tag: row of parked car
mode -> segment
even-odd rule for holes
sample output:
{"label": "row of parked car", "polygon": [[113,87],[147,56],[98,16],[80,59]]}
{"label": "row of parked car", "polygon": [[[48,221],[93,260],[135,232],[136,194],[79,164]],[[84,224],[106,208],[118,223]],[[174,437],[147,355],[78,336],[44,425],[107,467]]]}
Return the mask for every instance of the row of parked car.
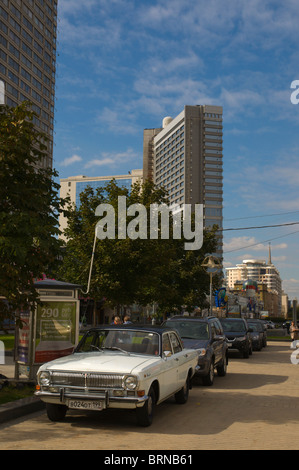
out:
{"label": "row of parked car", "polygon": [[201,378],[203,384],[209,386],[213,384],[216,370],[218,376],[222,376],[226,375],[228,360],[228,354],[230,350],[237,350],[244,358],[248,358],[252,353],[253,350],[260,350],[267,345],[267,327],[263,321],[258,319],[228,318],[206,317],[202,318],[198,318],[182,316],[174,316],[165,321],[162,325],[174,328],[177,330],[183,341],[184,347],[199,350],[198,368],[196,376]]}
{"label": "row of parked car", "polygon": [[213,385],[215,369],[220,377],[226,375],[229,349],[238,349],[244,357],[249,357],[253,349],[259,349],[266,344],[265,332],[261,322],[254,320],[247,322],[240,318],[218,318],[214,317],[198,318],[175,316],[165,321],[162,326],[136,325],[103,325],[86,331],[73,353],[41,365],[37,374],[36,396],[46,403],[47,414],[51,421],[62,421],[69,410],[88,411],[102,411],[110,408],[135,410],[138,424],[148,426],[152,424],[155,407],[169,398],[174,396],[176,403],[182,404],[186,403],[195,378],[201,378],[205,385]]}

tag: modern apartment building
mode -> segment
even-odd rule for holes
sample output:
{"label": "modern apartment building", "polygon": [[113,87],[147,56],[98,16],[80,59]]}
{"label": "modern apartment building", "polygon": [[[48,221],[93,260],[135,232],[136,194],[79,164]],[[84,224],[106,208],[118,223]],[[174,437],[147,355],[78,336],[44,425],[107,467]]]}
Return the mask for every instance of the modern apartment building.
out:
{"label": "modern apartment building", "polygon": [[282,283],[278,269],[272,264],[271,257],[270,255],[267,264],[265,260],[252,259],[250,260],[243,260],[243,264],[238,264],[234,267],[230,267],[226,268],[226,279],[228,289],[234,289],[237,282],[249,280],[249,279],[258,283],[262,283],[266,285],[269,292],[275,293],[278,297],[278,311],[281,312],[282,298]]}
{"label": "modern apartment building", "polygon": [[[144,129],[143,152],[143,168],[144,178],[152,179],[155,183],[164,187],[168,190],[170,202],[176,204],[203,204],[204,210],[204,227],[210,227],[216,224],[221,228],[222,224],[223,192],[223,176],[222,172],[223,146],[223,139],[222,106],[200,105],[192,106],[186,105],[181,113],[173,119],[169,117],[163,118],[162,128]],[[222,232],[219,232],[219,244],[217,254],[222,258]]]}
{"label": "modern apartment building", "polygon": [[15,106],[26,100],[32,102],[32,108],[37,114],[34,120],[35,127],[46,134],[49,140],[48,144],[47,155],[41,165],[45,167],[52,167],[53,155],[54,100],[55,92],[56,46],[57,11],[57,0],[0,0],[0,83],[4,82],[5,105]]}
{"label": "modern apartment building", "polygon": [[[80,193],[84,191],[88,186],[94,189],[99,188],[103,188],[114,178],[119,186],[123,186],[130,190],[131,187],[135,182],[143,180],[143,172],[140,168],[135,170],[131,170],[128,174],[124,175],[106,176],[90,177],[82,175],[65,178],[60,180],[60,197],[64,198],[69,195],[71,203],[74,203],[78,208],[80,205]],[[62,215],[61,213],[59,221],[59,227],[62,232],[67,226],[67,218]]]}

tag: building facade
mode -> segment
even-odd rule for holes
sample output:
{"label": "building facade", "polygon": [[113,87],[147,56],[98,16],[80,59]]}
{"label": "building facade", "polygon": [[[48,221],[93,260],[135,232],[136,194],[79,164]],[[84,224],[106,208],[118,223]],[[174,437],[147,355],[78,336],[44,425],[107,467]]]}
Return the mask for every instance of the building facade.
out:
{"label": "building facade", "polygon": [[249,279],[258,283],[261,283],[267,286],[267,292],[277,295],[277,307],[275,307],[275,311],[279,315],[281,314],[282,300],[282,283],[278,269],[272,264],[270,256],[267,264],[265,260],[243,260],[243,263],[235,266],[226,268],[226,282],[229,290],[233,290],[237,283],[243,282]]}
{"label": "building facade", "polygon": [[[162,128],[144,129],[143,154],[143,173],[145,179],[152,179],[155,184],[162,186],[168,191],[170,203],[178,205],[185,204],[203,204],[204,212],[204,228],[212,227],[215,223],[222,228],[223,190],[223,138],[222,107],[205,105],[191,106],[186,105],[181,113],[173,119],[169,117],[163,118]],[[222,232],[218,232],[219,236],[218,256],[222,257]]]}
{"label": "building facade", "polygon": [[34,123],[37,129],[45,133],[48,139],[47,146],[47,155],[39,165],[46,168],[52,168],[53,162],[54,101],[55,93],[56,47],[57,21],[57,0],[1,0],[0,5],[0,83],[4,82],[4,104],[15,106],[24,101],[31,101],[32,109],[37,115],[34,119]]}
{"label": "building facade", "polygon": [[[60,180],[60,197],[63,198],[70,197],[70,202],[75,204],[78,208],[80,205],[80,193],[84,191],[88,186],[94,189],[103,188],[113,179],[115,179],[118,185],[126,188],[130,191],[131,186],[138,181],[143,181],[143,171],[138,169],[129,172],[128,174],[124,175],[106,176],[90,177],[82,175],[65,178]],[[61,214],[59,220],[60,231],[64,231],[67,226],[67,218]]]}

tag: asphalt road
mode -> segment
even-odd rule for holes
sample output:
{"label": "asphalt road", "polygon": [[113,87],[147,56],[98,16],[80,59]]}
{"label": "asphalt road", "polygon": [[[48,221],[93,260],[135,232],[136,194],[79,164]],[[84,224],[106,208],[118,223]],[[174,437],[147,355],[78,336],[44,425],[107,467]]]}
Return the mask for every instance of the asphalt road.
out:
{"label": "asphalt road", "polygon": [[299,365],[291,362],[291,351],[289,342],[268,342],[268,346],[259,352],[254,352],[250,359],[242,359],[236,354],[231,354],[226,377],[216,377],[213,387],[193,386],[186,405],[178,405],[171,399],[157,407],[154,422],[150,428],[142,428],[137,426],[134,412],[111,410],[89,413],[69,412],[63,423],[52,423],[47,418],[45,412],[38,412],[0,425],[0,450],[105,450],[105,455],[111,456],[113,451],[144,450],[158,450],[162,452],[166,450],[209,450],[213,449],[240,450],[245,449],[284,450],[296,448],[299,425]]}

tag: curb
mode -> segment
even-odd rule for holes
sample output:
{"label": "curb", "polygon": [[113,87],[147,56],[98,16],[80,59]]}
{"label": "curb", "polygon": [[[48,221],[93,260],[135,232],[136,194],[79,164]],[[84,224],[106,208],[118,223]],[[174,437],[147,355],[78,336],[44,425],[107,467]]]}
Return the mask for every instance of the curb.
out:
{"label": "curb", "polygon": [[18,418],[27,414],[39,411],[45,408],[45,403],[40,400],[40,398],[33,396],[35,397],[29,397],[14,401],[0,406],[0,424],[10,420]]}

